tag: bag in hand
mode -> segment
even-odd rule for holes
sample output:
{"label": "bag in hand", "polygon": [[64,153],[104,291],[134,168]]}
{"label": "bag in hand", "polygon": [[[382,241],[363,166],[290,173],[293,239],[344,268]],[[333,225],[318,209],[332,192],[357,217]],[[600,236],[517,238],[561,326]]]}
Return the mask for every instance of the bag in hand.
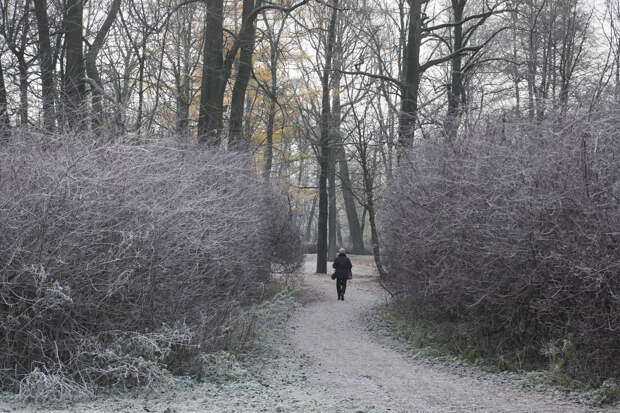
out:
{"label": "bag in hand", "polygon": [[349,270],[348,277],[349,280],[353,279],[352,278],[352,270]]}

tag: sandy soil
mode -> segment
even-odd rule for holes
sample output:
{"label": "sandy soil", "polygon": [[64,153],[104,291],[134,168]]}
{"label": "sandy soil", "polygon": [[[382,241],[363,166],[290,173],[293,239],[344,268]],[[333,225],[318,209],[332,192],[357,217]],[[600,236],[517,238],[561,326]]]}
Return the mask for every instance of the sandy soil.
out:
{"label": "sandy soil", "polygon": [[263,340],[264,351],[255,354],[242,378],[217,384],[213,383],[178,385],[156,391],[112,397],[107,396],[61,408],[18,404],[0,400],[0,412],[91,412],[98,413],[121,412],[175,413],[204,412],[348,412],[356,413],[389,412],[584,412],[618,411],[593,409],[548,395],[463,375],[416,360],[381,343],[363,320],[366,312],[387,298],[376,282],[371,260],[354,257],[354,280],[349,283],[344,302],[336,299],[335,282],[325,275],[315,275],[313,257],[309,255],[304,268],[304,287],[313,299],[305,306],[292,313],[292,317],[283,317]]}

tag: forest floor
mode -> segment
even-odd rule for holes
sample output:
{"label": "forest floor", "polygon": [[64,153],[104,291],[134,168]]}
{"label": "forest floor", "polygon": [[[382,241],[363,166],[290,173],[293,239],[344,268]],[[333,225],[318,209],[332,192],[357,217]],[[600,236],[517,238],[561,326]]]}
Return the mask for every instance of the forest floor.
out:
{"label": "forest floor", "polygon": [[619,412],[618,408],[599,409],[576,403],[567,396],[551,390],[538,391],[523,389],[500,374],[485,373],[462,365],[452,366],[430,361],[414,352],[401,350],[386,330],[370,317],[373,308],[386,302],[387,296],[376,281],[371,260],[366,257],[352,257],[355,277],[349,284],[344,302],[336,300],[335,282],[326,275],[314,274],[313,256],[307,256],[302,285],[306,304],[281,317],[264,335],[260,347],[237,361],[232,361],[222,379],[209,383],[177,382],[166,388],[114,396],[100,396],[95,399],[63,406],[49,407],[31,404],[18,404],[5,398],[0,400],[0,412],[121,412],[174,413],[207,412],[348,412],[356,413],[399,412]]}

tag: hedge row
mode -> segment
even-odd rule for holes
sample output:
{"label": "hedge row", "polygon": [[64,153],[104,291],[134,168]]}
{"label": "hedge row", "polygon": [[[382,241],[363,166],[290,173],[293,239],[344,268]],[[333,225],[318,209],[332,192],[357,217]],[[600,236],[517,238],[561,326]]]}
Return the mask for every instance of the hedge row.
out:
{"label": "hedge row", "polygon": [[384,194],[383,221],[385,248],[392,283],[408,299],[452,321],[465,323],[478,340],[478,351],[492,356],[515,351],[525,359],[551,362],[573,377],[594,381],[607,377],[620,377],[620,115],[611,113],[594,120],[575,120],[561,124],[511,125],[500,135],[473,136],[453,145],[427,143],[419,145]]}
{"label": "hedge row", "polygon": [[[301,243],[286,206],[267,185],[260,183],[249,170],[249,160],[242,155],[163,145],[124,146],[119,144],[90,148],[75,142],[44,150],[24,143],[0,147],[0,387],[7,389],[32,384],[42,373],[46,381],[59,375],[66,384],[84,386],[119,384],[125,386],[151,380],[157,369],[183,369],[199,352],[213,350],[253,291],[269,279],[272,270],[290,271],[301,262]],[[239,339],[249,331],[241,331]]]}

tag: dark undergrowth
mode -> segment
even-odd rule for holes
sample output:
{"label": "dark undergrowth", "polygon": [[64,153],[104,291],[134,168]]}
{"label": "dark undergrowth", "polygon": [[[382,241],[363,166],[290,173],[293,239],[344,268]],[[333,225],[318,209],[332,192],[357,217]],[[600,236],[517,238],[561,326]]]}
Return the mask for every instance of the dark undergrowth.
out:
{"label": "dark undergrowth", "polygon": [[408,300],[395,302],[380,309],[381,321],[394,339],[405,344],[408,349],[419,352],[424,356],[450,363],[459,362],[493,373],[509,372],[518,374],[520,386],[536,388],[559,388],[583,394],[582,400],[593,405],[602,406],[620,402],[620,385],[615,378],[608,378],[595,383],[577,380],[566,373],[563,366],[574,356],[570,340],[563,341],[558,347],[549,349],[550,354],[540,354],[524,353],[520,347],[510,348],[502,345],[501,340],[492,337],[476,335],[474,325],[447,317],[434,307],[425,307]]}

